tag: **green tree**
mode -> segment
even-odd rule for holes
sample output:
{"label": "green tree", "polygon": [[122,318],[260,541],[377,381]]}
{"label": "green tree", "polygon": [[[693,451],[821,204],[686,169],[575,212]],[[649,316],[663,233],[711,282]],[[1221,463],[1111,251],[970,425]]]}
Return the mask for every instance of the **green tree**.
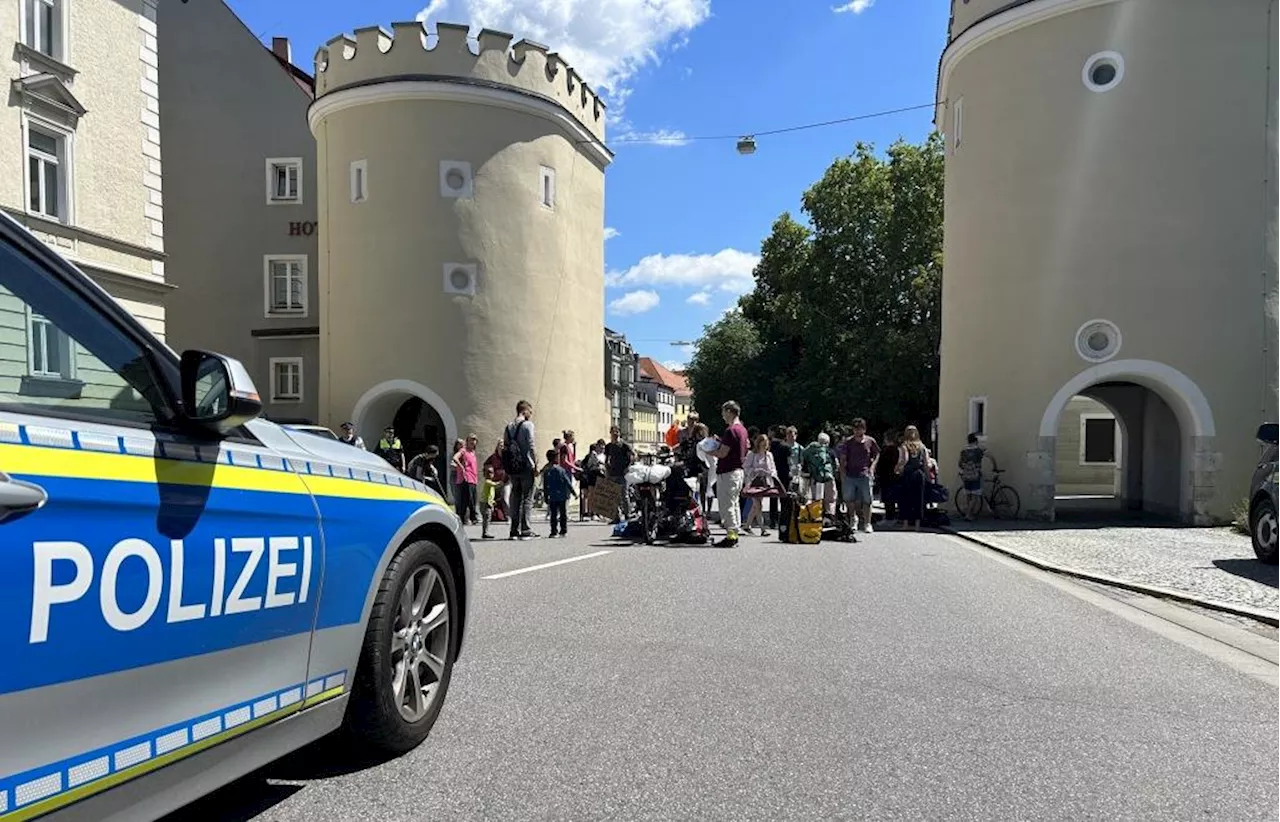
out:
{"label": "green tree", "polygon": [[759,335],[755,326],[738,310],[734,310],[706,328],[694,351],[685,373],[694,397],[695,408],[712,432],[716,433],[720,404],[733,398],[745,407],[753,405],[759,399],[759,387],[753,384],[753,367],[760,353]]}
{"label": "green tree", "polygon": [[690,365],[690,380],[699,404],[714,410],[730,393],[744,403],[747,418],[756,424],[787,421],[811,431],[847,423],[855,416],[867,417],[874,431],[913,422],[924,427],[937,413],[942,246],[943,142],[936,132],[919,145],[898,140],[880,157],[869,144],[858,143],[850,156],[837,159],[801,199],[807,227],[784,212],[762,244],[754,290],[740,301],[741,315],[708,327]]}

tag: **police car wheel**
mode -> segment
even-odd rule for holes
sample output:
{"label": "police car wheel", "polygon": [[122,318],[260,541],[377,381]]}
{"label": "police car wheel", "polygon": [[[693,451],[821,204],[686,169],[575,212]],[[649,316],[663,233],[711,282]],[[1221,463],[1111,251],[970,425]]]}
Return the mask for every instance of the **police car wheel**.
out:
{"label": "police car wheel", "polygon": [[455,647],[456,595],[451,567],[443,551],[431,541],[423,540],[408,544],[390,561],[374,601],[347,714],[348,730],[372,748],[391,753],[404,753],[424,741],[440,712],[451,677]]}

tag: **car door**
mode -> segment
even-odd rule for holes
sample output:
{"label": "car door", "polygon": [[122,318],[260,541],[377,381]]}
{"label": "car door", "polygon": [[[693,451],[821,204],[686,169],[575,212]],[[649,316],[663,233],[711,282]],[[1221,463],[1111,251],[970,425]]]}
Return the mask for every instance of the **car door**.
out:
{"label": "car door", "polygon": [[247,435],[218,441],[196,437],[178,428],[175,358],[106,298],[33,241],[5,234],[0,245],[0,624],[0,819],[14,810],[23,819],[138,776],[299,709],[305,700],[307,663],[320,580],[322,549],[315,503],[291,465]]}

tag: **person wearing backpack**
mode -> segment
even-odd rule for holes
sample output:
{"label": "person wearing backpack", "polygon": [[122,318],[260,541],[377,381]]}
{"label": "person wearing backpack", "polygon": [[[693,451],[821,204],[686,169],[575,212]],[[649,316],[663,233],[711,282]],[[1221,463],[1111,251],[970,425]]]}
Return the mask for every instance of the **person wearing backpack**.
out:
{"label": "person wearing backpack", "polygon": [[526,400],[521,400],[517,405],[515,419],[505,428],[503,444],[503,467],[511,485],[510,538],[514,540],[529,540],[537,537],[530,526],[534,489],[536,461],[535,442],[535,429],[532,421],[533,405]]}

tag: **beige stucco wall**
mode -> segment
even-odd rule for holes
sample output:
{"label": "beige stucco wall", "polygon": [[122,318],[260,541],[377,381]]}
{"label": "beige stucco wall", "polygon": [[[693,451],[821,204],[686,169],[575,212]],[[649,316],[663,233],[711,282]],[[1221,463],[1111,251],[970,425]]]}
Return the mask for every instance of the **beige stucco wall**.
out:
{"label": "beige stucco wall", "polygon": [[[76,72],[64,76],[68,89],[87,110],[71,131],[69,159],[69,217],[64,228],[17,214],[40,237],[91,275],[156,333],[164,334],[163,202],[161,198],[154,7],[142,0],[77,0],[64,6],[68,11],[64,63]],[[0,157],[7,158],[8,173],[0,174],[0,207],[26,212],[27,161],[22,124],[24,111],[40,114],[38,107],[25,108],[19,95],[10,92],[7,105],[0,107]],[[10,80],[48,70],[41,62],[24,63],[14,45],[19,40],[21,3],[0,3],[0,40],[8,50],[7,73]],[[146,294],[143,302],[123,297],[119,278],[137,277]]]}
{"label": "beige stucco wall", "polygon": [[[1269,86],[1267,55],[1274,46],[1274,1],[1122,0],[1064,13],[987,41],[943,69],[940,99],[963,100],[963,144],[955,151],[948,138],[940,416],[941,447],[956,450],[964,440],[969,396],[987,397],[989,446],[1021,491],[1028,513],[1045,508],[1045,487],[1052,488],[1053,443],[1040,439],[1040,422],[1057,391],[1091,366],[1075,352],[1074,336],[1081,324],[1101,317],[1116,323],[1124,339],[1115,361],[1135,362],[1133,368],[1107,379],[1134,379],[1158,391],[1183,421],[1183,460],[1178,477],[1184,515],[1197,521],[1229,518],[1231,504],[1243,495],[1256,454],[1253,432],[1259,422],[1276,415],[1275,370],[1263,353],[1275,339],[1274,205],[1264,203],[1266,181],[1275,177],[1274,142],[1268,154]],[[1080,71],[1091,53],[1116,50],[1125,58],[1125,77],[1115,89],[1098,95],[1085,88]],[[1196,387],[1208,402],[1217,436],[1194,439],[1190,407]],[[1188,384],[1152,379],[1150,363],[1166,364],[1186,376]]]}
{"label": "beige stucco wall", "polygon": [[[374,101],[332,112],[313,122],[318,152],[321,318],[321,416],[333,425],[354,417],[361,398],[381,383],[405,380],[426,387],[443,405],[441,416],[455,421],[453,436],[475,431],[485,443],[499,437],[521,398],[534,402],[541,450],[563,429],[573,428],[584,442],[603,435],[609,423],[601,397],[603,370],[603,168],[572,143],[556,124],[522,110],[473,103],[419,100]],[[473,197],[466,199],[443,197],[440,188],[440,161],[467,161],[473,169]],[[444,288],[445,263],[477,263],[476,295],[449,295]],[[350,203],[350,162],[362,159],[368,162],[368,200]],[[388,401],[357,421],[366,439],[376,435],[396,406]],[[555,209],[542,207],[540,165],[555,169]]]}

